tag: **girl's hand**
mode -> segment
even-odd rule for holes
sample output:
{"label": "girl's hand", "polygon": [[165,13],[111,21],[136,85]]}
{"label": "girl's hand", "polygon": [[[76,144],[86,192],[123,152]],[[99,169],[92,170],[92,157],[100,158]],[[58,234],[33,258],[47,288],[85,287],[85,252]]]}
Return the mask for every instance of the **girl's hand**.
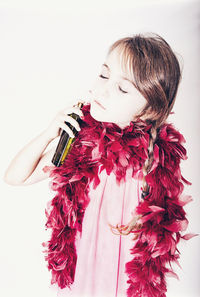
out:
{"label": "girl's hand", "polygon": [[57,137],[61,135],[62,130],[65,130],[69,135],[69,136],[73,138],[74,136],[73,132],[72,131],[65,122],[69,122],[77,131],[80,131],[80,127],[77,121],[70,116],[69,115],[69,114],[74,113],[82,117],[83,115],[82,111],[77,107],[70,107],[66,108],[57,113],[57,114],[48,127],[47,126],[46,132],[49,138],[52,140]]}

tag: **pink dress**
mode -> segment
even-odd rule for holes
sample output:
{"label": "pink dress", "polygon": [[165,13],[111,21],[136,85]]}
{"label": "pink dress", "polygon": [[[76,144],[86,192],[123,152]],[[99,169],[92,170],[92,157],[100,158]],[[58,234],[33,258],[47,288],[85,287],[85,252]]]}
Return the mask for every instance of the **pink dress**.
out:
{"label": "pink dress", "polygon": [[116,178],[114,173],[110,173],[109,177],[104,169],[100,175],[100,183],[95,190],[90,184],[90,201],[85,213],[82,225],[82,235],[77,237],[76,243],[77,251],[77,262],[76,266],[75,279],[71,289],[67,288],[62,289],[58,288],[57,292],[57,296],[69,297],[77,297],[81,296],[88,297],[126,297],[126,291],[128,287],[127,281],[128,277],[125,271],[125,264],[133,258],[129,250],[134,246],[133,234],[125,235],[116,235],[112,233],[108,224],[117,225],[118,223],[122,224],[126,224],[132,219],[132,212],[138,204],[141,196],[142,176],[142,172],[139,171],[136,179],[132,177],[132,169],[128,169],[126,173],[126,182],[122,181],[119,186],[116,182]]}

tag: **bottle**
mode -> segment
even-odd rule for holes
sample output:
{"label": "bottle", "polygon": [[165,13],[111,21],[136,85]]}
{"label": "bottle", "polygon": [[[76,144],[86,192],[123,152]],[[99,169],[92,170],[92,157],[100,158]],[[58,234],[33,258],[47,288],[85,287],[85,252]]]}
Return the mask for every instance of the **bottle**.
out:
{"label": "bottle", "polygon": [[[75,136],[74,138],[70,137],[68,133],[64,130],[62,132],[54,155],[52,159],[52,163],[56,166],[58,167],[62,165],[63,164],[65,159],[71,148],[72,143],[74,142],[78,132],[70,123],[65,122],[73,132]],[[72,117],[80,123],[80,116],[74,113],[73,113],[69,115]],[[77,105],[80,109],[83,107],[83,103],[81,102],[80,101]]]}

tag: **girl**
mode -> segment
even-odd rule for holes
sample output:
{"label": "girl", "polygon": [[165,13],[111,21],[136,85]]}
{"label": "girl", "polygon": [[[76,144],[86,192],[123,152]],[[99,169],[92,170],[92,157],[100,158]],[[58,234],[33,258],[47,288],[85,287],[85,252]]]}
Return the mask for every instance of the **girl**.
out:
{"label": "girl", "polygon": [[[120,39],[111,45],[99,76],[90,91],[90,102],[85,104],[81,110],[76,107],[67,108],[57,114],[55,118],[43,132],[17,154],[7,170],[4,178],[7,183],[15,185],[29,185],[48,177],[52,178],[50,186],[56,193],[46,210],[47,221],[46,228],[52,228],[51,240],[44,244],[48,266],[52,273],[52,284],[58,284],[58,296],[94,296],[123,297],[127,296],[148,297],[164,297],[166,292],[166,275],[176,276],[171,267],[172,262],[178,263],[179,254],[177,248],[180,238],[189,239],[192,235],[181,235],[188,225],[183,206],[191,200],[190,196],[181,195],[184,187],[183,182],[190,184],[180,173],[180,161],[187,158],[185,149],[182,144],[186,140],[171,124],[166,121],[174,105],[181,74],[178,60],[167,42],[157,34],[139,34],[134,36]],[[70,123],[79,133],[63,165],[59,167],[53,166],[51,162],[56,147],[44,154],[46,146],[60,134],[62,128],[73,138],[73,132],[64,122]],[[68,115],[73,112],[80,115],[82,120],[80,124]]]}

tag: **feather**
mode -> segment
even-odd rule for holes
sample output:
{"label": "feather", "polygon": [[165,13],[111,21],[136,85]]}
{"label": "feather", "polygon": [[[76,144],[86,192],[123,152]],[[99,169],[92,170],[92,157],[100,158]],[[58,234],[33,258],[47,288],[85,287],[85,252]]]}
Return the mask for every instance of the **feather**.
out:
{"label": "feather", "polygon": [[180,237],[184,239],[187,240],[188,240],[194,237],[200,235],[198,234],[197,234],[190,233],[186,234],[183,236]]}
{"label": "feather", "polygon": [[[75,242],[77,232],[82,232],[82,223],[85,210],[89,202],[89,185],[93,181],[94,190],[100,182],[99,174],[104,168],[109,176],[112,171],[116,177],[116,183],[120,183],[125,177],[127,169],[131,167],[133,171],[133,177],[141,170],[148,155],[149,133],[151,126],[139,119],[123,129],[115,124],[96,121],[90,114],[90,105],[85,105],[82,110],[85,117],[81,123],[81,130],[74,142],[71,150],[61,167],[46,166],[42,169],[52,178],[50,185],[51,189],[56,192],[55,197],[47,205],[45,212],[47,219],[45,226],[52,229],[51,239],[42,245],[46,248],[45,259],[48,263],[48,268],[52,273],[51,283],[57,283],[60,288],[70,287],[74,281],[77,257]],[[189,184],[191,183],[183,178],[180,171],[180,159],[187,159],[185,148],[181,145],[185,142],[184,137],[170,124],[164,124],[160,127],[154,147],[154,159],[151,170],[146,176],[146,180],[149,185],[149,193],[136,208],[135,212],[140,218],[142,225],[137,231],[137,239],[131,251],[132,260],[126,263],[126,272],[128,276],[128,282],[127,297],[166,297],[166,275],[177,277],[173,270],[166,269],[166,265],[172,262],[178,263],[179,253],[177,246],[180,239],[188,240],[197,234],[187,234],[182,236],[180,232],[185,231],[188,224],[183,206],[192,200],[191,196],[181,195],[184,187],[182,182]]]}

